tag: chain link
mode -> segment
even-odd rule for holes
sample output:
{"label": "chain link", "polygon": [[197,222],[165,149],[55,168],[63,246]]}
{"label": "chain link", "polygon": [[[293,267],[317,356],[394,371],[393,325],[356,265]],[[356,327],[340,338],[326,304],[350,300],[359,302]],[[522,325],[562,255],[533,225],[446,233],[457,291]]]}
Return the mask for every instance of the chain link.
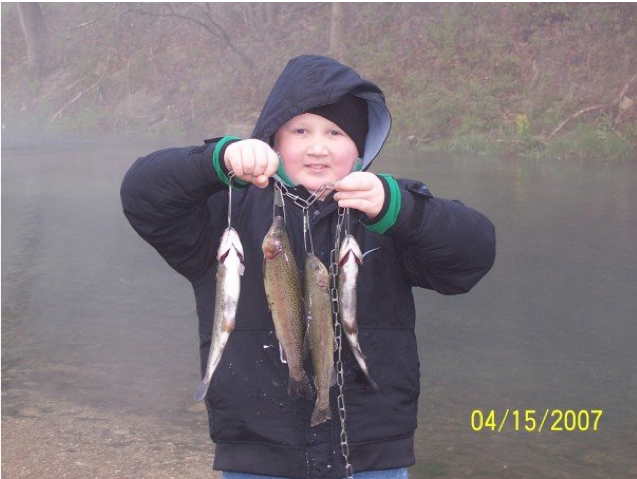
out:
{"label": "chain link", "polygon": [[337,360],[336,364],[337,378],[337,384],[339,388],[339,392],[337,402],[341,426],[340,441],[341,449],[345,464],[345,470],[347,479],[353,479],[353,469],[349,459],[349,446],[346,428],[346,411],[344,395],[344,376],[342,356],[342,329],[340,321],[340,317],[338,289],[338,256],[340,248],[341,235],[341,231],[345,217],[345,209],[339,207],[336,231],[335,247],[330,251],[330,266],[329,270],[331,287],[330,292],[334,322],[335,336],[337,343]]}
{"label": "chain link", "polygon": [[291,199],[294,204],[304,210],[308,209],[313,203],[317,201],[322,194],[327,190],[331,190],[334,188],[332,184],[324,184],[317,190],[312,194],[311,194],[307,200],[291,192],[287,186],[281,182],[276,182],[281,191],[284,195]]}

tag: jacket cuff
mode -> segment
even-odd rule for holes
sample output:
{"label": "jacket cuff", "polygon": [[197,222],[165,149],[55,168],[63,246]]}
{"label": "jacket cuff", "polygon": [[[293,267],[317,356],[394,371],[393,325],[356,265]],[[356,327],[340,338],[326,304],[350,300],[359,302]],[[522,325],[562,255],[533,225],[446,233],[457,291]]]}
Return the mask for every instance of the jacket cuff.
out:
{"label": "jacket cuff", "polygon": [[277,169],[276,174],[277,175],[279,180],[289,187],[295,187],[296,185],[292,179],[288,176],[286,170],[285,172],[283,161],[281,156],[279,153],[279,165]]}
{"label": "jacket cuff", "polygon": [[385,200],[380,212],[373,220],[365,219],[361,220],[364,226],[371,231],[379,234],[383,234],[394,226],[401,210],[402,200],[401,190],[396,180],[390,174],[378,174],[377,176],[382,182],[385,193]]}
{"label": "jacket cuff", "polygon": [[[226,149],[230,144],[241,140],[241,138],[232,136],[227,136],[220,138],[216,143],[212,155],[212,163],[215,171],[219,179],[227,185],[230,185],[229,173],[225,165],[224,157]],[[232,187],[244,187],[249,183],[237,178],[232,178]]]}

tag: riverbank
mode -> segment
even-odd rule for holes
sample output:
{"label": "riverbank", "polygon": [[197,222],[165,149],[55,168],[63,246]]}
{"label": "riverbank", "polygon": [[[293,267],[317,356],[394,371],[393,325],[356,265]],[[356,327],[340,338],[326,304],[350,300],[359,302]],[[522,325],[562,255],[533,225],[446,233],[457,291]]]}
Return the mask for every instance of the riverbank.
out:
{"label": "riverbank", "polygon": [[[154,420],[78,404],[62,398],[48,397],[44,398],[39,394],[37,384],[27,385],[19,389],[3,390],[2,429],[2,476],[8,478],[85,478],[89,477],[110,478],[134,477],[159,479],[180,477],[217,479],[221,477],[220,473],[212,470],[213,446],[204,429],[192,430]],[[205,415],[203,408],[192,413]],[[11,397],[20,399],[12,402]]]}
{"label": "riverbank", "polygon": [[[270,5],[236,4],[128,5],[116,3],[50,4],[40,7],[49,37],[49,67],[35,77],[28,64],[29,57],[15,4],[2,4],[2,95],[3,134],[18,129],[36,129],[65,134],[99,132],[204,138],[226,134],[248,135],[266,97],[287,59],[302,53],[329,54],[350,65],[382,87],[393,115],[392,143],[425,145],[439,151],[586,159],[600,163],[623,162],[637,159],[637,76],[634,68],[637,37],[635,4],[360,4],[344,5],[283,3]],[[355,20],[359,28],[342,31],[340,55],[334,53],[329,32]]]}

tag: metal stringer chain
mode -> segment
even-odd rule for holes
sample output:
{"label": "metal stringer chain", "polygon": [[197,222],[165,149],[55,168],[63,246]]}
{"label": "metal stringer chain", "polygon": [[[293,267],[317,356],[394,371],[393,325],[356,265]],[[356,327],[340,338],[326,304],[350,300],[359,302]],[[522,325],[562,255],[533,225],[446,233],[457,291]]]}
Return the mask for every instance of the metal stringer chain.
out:
{"label": "metal stringer chain", "polygon": [[228,219],[227,217],[228,224],[228,228],[232,227],[231,226],[232,206],[232,199],[233,179],[235,175],[236,174],[232,171],[231,170],[228,174]]}
{"label": "metal stringer chain", "polygon": [[[337,346],[337,359],[336,363],[337,383],[339,390],[337,402],[341,427],[340,438],[340,445],[345,464],[346,479],[353,479],[353,468],[349,460],[349,446],[346,428],[346,410],[344,396],[344,373],[342,357],[342,342],[343,338],[340,317],[338,289],[338,255],[340,250],[341,232],[347,210],[339,207],[335,238],[335,245],[330,254],[330,264],[329,268],[330,282],[330,297],[331,301],[335,335]],[[306,214],[310,206],[328,189],[333,189],[332,185],[324,184],[306,200],[291,192],[287,186],[277,180],[276,185],[281,195],[285,195],[297,206],[303,210],[304,220],[307,221]]]}
{"label": "metal stringer chain", "polygon": [[306,199],[305,199],[300,196],[295,194],[290,191],[289,187],[282,183],[276,180],[275,187],[279,189],[281,193],[286,196],[297,206],[304,210],[308,209],[314,202],[316,202],[325,191],[333,189],[333,186],[330,184],[324,184],[317,190]]}
{"label": "metal stringer chain", "polygon": [[342,342],[343,338],[340,317],[338,289],[338,256],[340,249],[341,231],[345,217],[345,209],[339,207],[336,234],[335,247],[330,253],[330,266],[329,270],[331,287],[330,291],[332,306],[332,310],[334,322],[335,338],[337,342],[337,359],[336,364],[337,380],[337,384],[339,388],[338,401],[338,409],[341,426],[340,441],[341,449],[345,464],[345,470],[347,479],[353,479],[353,469],[349,459],[349,446],[346,428],[346,410],[344,396],[344,374],[342,356]]}

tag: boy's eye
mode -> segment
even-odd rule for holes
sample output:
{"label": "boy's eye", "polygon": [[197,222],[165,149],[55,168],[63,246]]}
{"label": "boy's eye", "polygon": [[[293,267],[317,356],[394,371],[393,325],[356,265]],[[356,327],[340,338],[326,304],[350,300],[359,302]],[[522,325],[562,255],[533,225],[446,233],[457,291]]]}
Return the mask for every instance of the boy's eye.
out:
{"label": "boy's eye", "polygon": [[332,136],[338,136],[342,134],[340,131],[336,130],[330,130],[329,134]]}
{"label": "boy's eye", "polygon": [[298,128],[294,130],[294,133],[301,135],[307,133],[307,130],[303,128]]}

